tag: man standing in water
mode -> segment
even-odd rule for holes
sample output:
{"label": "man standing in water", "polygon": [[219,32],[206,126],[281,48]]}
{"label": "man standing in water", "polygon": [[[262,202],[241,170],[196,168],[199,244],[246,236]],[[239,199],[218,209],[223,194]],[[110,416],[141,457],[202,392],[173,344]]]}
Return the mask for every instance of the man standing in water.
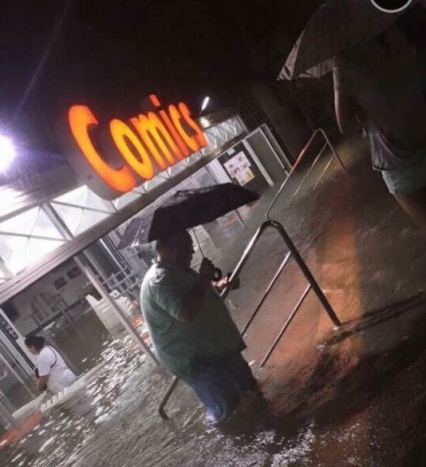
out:
{"label": "man standing in water", "polygon": [[213,279],[215,268],[209,260],[204,259],[198,274],[190,268],[192,257],[194,252],[191,236],[185,231],[171,237],[158,240],[156,246],[158,259],[145,276],[141,290],[141,306],[158,358],[170,371],[191,386],[207,409],[207,422],[221,423],[231,416],[245,394],[257,389],[257,383],[247,363],[240,354],[246,347],[224,301],[217,292],[224,289],[227,284],[227,279],[213,284]]}

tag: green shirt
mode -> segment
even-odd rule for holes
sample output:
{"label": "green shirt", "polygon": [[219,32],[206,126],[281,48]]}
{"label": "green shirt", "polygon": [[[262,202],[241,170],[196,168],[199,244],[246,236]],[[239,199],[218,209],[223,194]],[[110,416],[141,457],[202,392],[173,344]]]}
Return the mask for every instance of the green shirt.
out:
{"label": "green shirt", "polygon": [[207,290],[202,308],[191,322],[185,323],[181,320],[185,298],[193,290],[199,275],[193,270],[182,271],[164,263],[158,263],[153,265],[147,273],[142,284],[141,293],[141,307],[159,360],[173,373],[181,378],[190,377],[196,362],[210,359],[219,358],[241,352],[245,349],[245,345],[224,301],[212,287]]}

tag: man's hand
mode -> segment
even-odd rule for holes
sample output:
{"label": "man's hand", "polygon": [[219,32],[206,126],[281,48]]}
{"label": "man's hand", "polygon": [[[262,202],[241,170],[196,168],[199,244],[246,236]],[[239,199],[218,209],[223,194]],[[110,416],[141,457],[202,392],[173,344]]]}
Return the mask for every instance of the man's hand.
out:
{"label": "man's hand", "polygon": [[38,378],[36,385],[37,389],[42,392],[46,391],[47,387],[48,376],[40,376],[40,378]]}
{"label": "man's hand", "polygon": [[199,271],[200,277],[203,283],[206,283],[210,284],[213,280],[215,272],[215,267],[212,262],[208,259],[207,258],[203,258]]}
{"label": "man's hand", "polygon": [[[230,276],[228,274],[228,276],[224,278],[219,281],[214,283],[214,287],[220,292],[222,292],[229,284],[230,280]],[[237,289],[241,286],[241,282],[239,278],[237,278],[233,285],[232,290],[236,290]]]}

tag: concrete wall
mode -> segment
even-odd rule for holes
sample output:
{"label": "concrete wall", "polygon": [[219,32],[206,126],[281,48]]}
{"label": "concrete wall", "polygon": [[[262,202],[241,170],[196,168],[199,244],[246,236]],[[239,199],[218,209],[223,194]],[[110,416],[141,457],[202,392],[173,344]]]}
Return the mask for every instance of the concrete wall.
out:
{"label": "concrete wall", "polygon": [[288,156],[295,160],[309,138],[311,133],[306,121],[301,113],[297,111],[292,104],[292,100],[289,95],[288,103],[283,102],[283,98],[279,103],[276,96],[269,86],[263,83],[258,83],[252,87],[252,92],[254,97],[268,118],[275,131],[281,138],[287,150]]}

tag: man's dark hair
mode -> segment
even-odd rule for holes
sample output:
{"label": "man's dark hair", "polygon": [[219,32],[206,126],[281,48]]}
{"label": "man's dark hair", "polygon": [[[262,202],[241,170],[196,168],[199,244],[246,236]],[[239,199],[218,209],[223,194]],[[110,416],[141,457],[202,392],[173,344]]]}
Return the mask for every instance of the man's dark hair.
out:
{"label": "man's dark hair", "polygon": [[158,253],[163,250],[171,247],[175,241],[175,237],[173,236],[168,236],[170,237],[166,237],[158,239],[157,240],[155,244],[155,251]]}
{"label": "man's dark hair", "polygon": [[158,254],[161,250],[173,248],[176,244],[177,243],[177,239],[183,235],[188,235],[190,234],[186,231],[182,231],[180,232],[176,232],[176,233],[172,235],[166,236],[157,240],[155,244],[155,250]]}
{"label": "man's dark hair", "polygon": [[45,339],[41,336],[34,335],[30,335],[25,338],[25,345],[28,347],[33,347],[38,351],[42,349],[44,347],[45,343]]}

